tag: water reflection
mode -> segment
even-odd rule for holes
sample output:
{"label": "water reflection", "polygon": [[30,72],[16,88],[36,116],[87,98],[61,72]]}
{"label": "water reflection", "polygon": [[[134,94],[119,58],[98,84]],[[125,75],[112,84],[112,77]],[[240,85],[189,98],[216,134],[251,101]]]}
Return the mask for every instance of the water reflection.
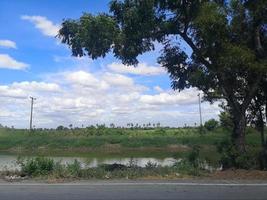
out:
{"label": "water reflection", "polygon": [[[82,166],[82,168],[89,167],[96,167],[102,164],[112,164],[116,163],[118,164],[129,165],[130,163],[136,165],[140,167],[145,167],[148,162],[163,166],[172,166],[175,162],[179,161],[179,159],[171,158],[172,157],[162,158],[152,158],[154,157],[147,158],[141,157],[135,158],[123,157],[110,157],[106,158],[100,157],[102,158],[94,157],[51,157],[54,161],[59,162],[59,161],[63,164],[67,164],[72,163],[76,160],[80,162]],[[1,171],[6,170],[19,170],[19,167],[16,162],[18,157],[14,155],[0,155],[0,169]],[[25,157],[28,158],[33,158],[31,157]]]}

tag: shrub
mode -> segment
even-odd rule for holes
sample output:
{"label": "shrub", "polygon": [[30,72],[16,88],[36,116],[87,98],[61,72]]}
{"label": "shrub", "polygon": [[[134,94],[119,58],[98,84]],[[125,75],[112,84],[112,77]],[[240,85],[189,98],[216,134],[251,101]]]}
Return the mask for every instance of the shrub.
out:
{"label": "shrub", "polygon": [[146,169],[154,169],[158,167],[158,164],[156,163],[154,163],[150,161],[148,161],[145,166]]}
{"label": "shrub", "polygon": [[65,166],[60,162],[56,162],[54,166],[53,172],[53,176],[56,178],[65,178],[69,175],[66,174]]}
{"label": "shrub", "polygon": [[160,135],[165,135],[166,134],[166,130],[162,128],[157,128],[154,132],[155,134]]}
{"label": "shrub", "polygon": [[21,172],[29,176],[46,175],[47,175],[53,171],[55,166],[53,159],[42,157],[35,157],[37,158],[26,159],[28,160],[18,159],[18,164],[19,164],[21,168]]}
{"label": "shrub", "polygon": [[131,157],[127,166],[130,168],[138,168],[137,164],[137,160]]}
{"label": "shrub", "polygon": [[115,164],[102,164],[98,166],[100,168],[105,170],[103,171],[106,171],[111,172],[119,170],[126,170],[127,168],[127,166],[126,165],[114,163]]}
{"label": "shrub", "polygon": [[202,170],[202,162],[200,158],[200,147],[196,145],[195,144],[192,148],[192,151],[187,155],[185,159],[174,164],[174,168],[175,168],[179,171],[187,174],[196,176],[200,175],[200,171]]}
{"label": "shrub", "polygon": [[73,163],[69,164],[67,164],[67,170],[70,175],[74,177],[81,177],[82,172],[81,163],[77,160],[75,159]]}
{"label": "shrub", "polygon": [[199,166],[200,160],[199,155],[200,157],[200,147],[196,145],[194,145],[191,152],[188,154],[187,159],[190,164],[195,168],[198,168]]}
{"label": "shrub", "polygon": [[247,148],[247,151],[241,154],[237,151],[234,145],[230,140],[224,140],[218,144],[217,147],[218,151],[221,155],[220,161],[222,165],[223,169],[231,168],[244,169],[258,169],[260,165],[259,164],[258,153],[249,148]]}
{"label": "shrub", "polygon": [[212,131],[216,128],[218,127],[219,122],[214,119],[209,119],[211,120],[206,121],[204,125],[204,126],[208,131]]}

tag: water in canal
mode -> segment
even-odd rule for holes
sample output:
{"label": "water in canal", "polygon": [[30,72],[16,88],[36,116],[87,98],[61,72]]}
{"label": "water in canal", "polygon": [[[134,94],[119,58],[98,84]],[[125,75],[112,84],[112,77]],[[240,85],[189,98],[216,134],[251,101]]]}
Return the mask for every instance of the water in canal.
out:
{"label": "water in canal", "polygon": [[[112,164],[116,163],[118,164],[129,165],[129,163],[133,163],[136,165],[141,167],[145,167],[148,162],[155,163],[158,165],[165,166],[172,166],[175,162],[179,160],[171,157],[160,158],[150,157],[136,157],[132,158],[128,157],[112,157],[108,156],[110,157],[49,157],[52,158],[55,162],[59,161],[63,164],[74,163],[75,159],[79,161],[81,164],[83,168],[88,167],[96,167],[101,164]],[[19,156],[13,155],[0,155],[0,171],[6,170],[14,170],[18,169],[19,171],[19,167],[16,162],[18,157]],[[34,156],[28,156],[24,158],[31,158]]]}

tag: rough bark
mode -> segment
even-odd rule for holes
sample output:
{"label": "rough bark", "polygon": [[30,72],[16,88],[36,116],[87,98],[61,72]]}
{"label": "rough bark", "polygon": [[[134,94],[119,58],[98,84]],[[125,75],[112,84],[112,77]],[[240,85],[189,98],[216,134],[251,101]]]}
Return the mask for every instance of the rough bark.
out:
{"label": "rough bark", "polygon": [[260,120],[261,120],[260,123],[261,123],[259,128],[261,129],[259,130],[261,135],[261,143],[263,148],[266,148],[265,142],[264,131],[264,120],[263,122],[262,114],[259,115],[261,115]]}
{"label": "rough bark", "polygon": [[234,127],[232,135],[232,141],[236,148],[239,153],[244,153],[246,151],[245,144],[245,134],[246,122],[245,113],[237,113],[233,116],[234,118]]}
{"label": "rough bark", "polygon": [[259,126],[258,128],[260,132],[261,138],[261,143],[263,148],[265,148],[265,144],[264,129],[264,122],[261,106],[257,101],[256,104],[259,114],[258,118],[259,117],[258,121],[259,119]]}

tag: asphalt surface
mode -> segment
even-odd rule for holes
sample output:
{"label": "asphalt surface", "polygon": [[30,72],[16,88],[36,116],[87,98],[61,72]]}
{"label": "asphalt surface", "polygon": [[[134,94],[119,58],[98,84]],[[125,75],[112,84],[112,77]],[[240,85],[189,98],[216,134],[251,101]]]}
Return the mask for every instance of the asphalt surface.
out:
{"label": "asphalt surface", "polygon": [[267,199],[267,183],[227,183],[215,182],[211,183],[195,182],[165,182],[159,181],[145,182],[141,181],[131,182],[103,182],[85,182],[61,184],[28,183],[0,183],[0,200],[81,200],[104,200],[108,199],[113,200],[176,200],[180,199],[187,200],[196,200],[200,199],[207,200],[214,200],[218,199],[229,200],[237,200],[241,199],[248,200],[260,200]]}

